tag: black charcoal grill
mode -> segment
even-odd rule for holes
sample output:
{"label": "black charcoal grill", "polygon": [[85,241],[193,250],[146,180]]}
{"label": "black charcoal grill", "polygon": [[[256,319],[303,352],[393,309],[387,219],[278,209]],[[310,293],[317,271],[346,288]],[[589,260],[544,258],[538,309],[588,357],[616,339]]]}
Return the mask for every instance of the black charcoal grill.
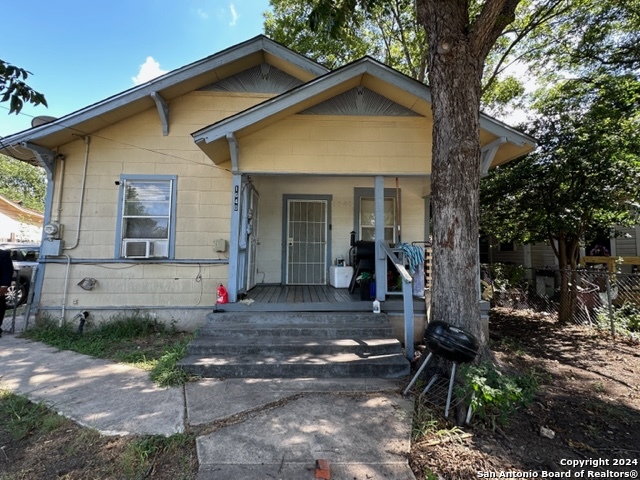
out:
{"label": "black charcoal grill", "polygon": [[465,330],[442,321],[430,321],[425,331],[425,341],[431,352],[446,359],[455,363],[471,363],[477,355],[479,346],[478,342],[474,336]]}
{"label": "black charcoal grill", "polygon": [[[469,363],[473,361],[478,353],[479,345],[478,341],[470,332],[442,321],[433,321],[428,323],[424,335],[426,344],[430,351],[428,356],[423,363],[403,393],[406,395],[433,356],[437,355],[449,361],[453,362],[450,376],[448,394],[445,409],[445,417],[448,417],[456,369],[457,365],[461,363]],[[433,385],[440,375],[434,374],[421,394],[425,394]],[[470,409],[467,415],[467,423],[470,418]]]}

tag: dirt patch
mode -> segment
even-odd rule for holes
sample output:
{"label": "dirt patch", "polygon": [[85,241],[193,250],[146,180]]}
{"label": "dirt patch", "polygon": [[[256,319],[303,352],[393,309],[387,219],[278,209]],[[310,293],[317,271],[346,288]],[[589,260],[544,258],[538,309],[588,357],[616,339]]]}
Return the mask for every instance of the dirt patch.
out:
{"label": "dirt patch", "polygon": [[0,427],[0,478],[8,480],[56,479],[83,480],[90,478],[101,479],[141,479],[146,478],[162,480],[194,479],[197,471],[197,460],[193,440],[179,447],[160,448],[155,450],[146,448],[153,438],[135,437],[106,437],[69,421],[64,421],[62,425],[48,433],[33,432],[20,440],[13,440],[4,429]]}
{"label": "dirt patch", "polygon": [[[469,426],[444,441],[432,434],[413,443],[410,461],[417,479],[528,478],[635,478],[640,465],[640,345],[586,327],[557,325],[550,317],[496,308],[491,317],[492,345],[498,364],[509,371],[525,373],[535,368],[542,383],[534,402],[511,417],[507,425],[494,428],[474,418]],[[541,434],[542,427],[553,432],[552,439]],[[576,461],[586,462],[581,465],[571,466]]]}

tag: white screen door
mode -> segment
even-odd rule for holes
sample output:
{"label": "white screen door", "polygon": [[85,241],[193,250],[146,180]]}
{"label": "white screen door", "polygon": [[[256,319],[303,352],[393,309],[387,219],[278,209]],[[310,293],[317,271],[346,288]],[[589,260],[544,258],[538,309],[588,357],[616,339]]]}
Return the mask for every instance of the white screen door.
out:
{"label": "white screen door", "polygon": [[327,218],[328,202],[324,200],[301,200],[289,199],[287,203],[287,227],[286,284],[293,285],[326,285],[327,227]]}

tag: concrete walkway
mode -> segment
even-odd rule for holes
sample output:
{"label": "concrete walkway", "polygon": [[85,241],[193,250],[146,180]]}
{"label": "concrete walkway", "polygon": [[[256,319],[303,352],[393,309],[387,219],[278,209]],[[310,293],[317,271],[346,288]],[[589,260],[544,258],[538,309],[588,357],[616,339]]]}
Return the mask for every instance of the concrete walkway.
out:
{"label": "concrete walkway", "polygon": [[197,480],[240,478],[245,479],[314,479],[316,460],[328,460],[332,480],[388,479],[407,480],[416,479],[406,463],[410,445],[412,402],[399,394],[400,386],[396,381],[379,379],[235,379],[223,380],[205,379],[177,388],[159,388],[151,382],[146,371],[66,351],[59,351],[43,344],[22,339],[5,332],[0,339],[0,387],[42,402],[64,416],[107,435],[150,434],[171,435],[192,427],[203,433],[197,437],[197,450],[200,467]]}

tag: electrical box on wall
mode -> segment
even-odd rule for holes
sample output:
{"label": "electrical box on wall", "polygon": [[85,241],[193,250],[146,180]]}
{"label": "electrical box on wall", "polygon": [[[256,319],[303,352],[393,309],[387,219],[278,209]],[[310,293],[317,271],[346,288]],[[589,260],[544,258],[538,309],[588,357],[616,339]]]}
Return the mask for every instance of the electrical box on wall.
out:
{"label": "electrical box on wall", "polygon": [[64,241],[59,239],[46,239],[41,243],[40,252],[40,256],[58,256],[62,255],[63,248],[64,244]]}
{"label": "electrical box on wall", "polygon": [[226,250],[226,240],[224,239],[217,239],[213,241],[214,245],[214,250],[217,252],[225,252]]}

